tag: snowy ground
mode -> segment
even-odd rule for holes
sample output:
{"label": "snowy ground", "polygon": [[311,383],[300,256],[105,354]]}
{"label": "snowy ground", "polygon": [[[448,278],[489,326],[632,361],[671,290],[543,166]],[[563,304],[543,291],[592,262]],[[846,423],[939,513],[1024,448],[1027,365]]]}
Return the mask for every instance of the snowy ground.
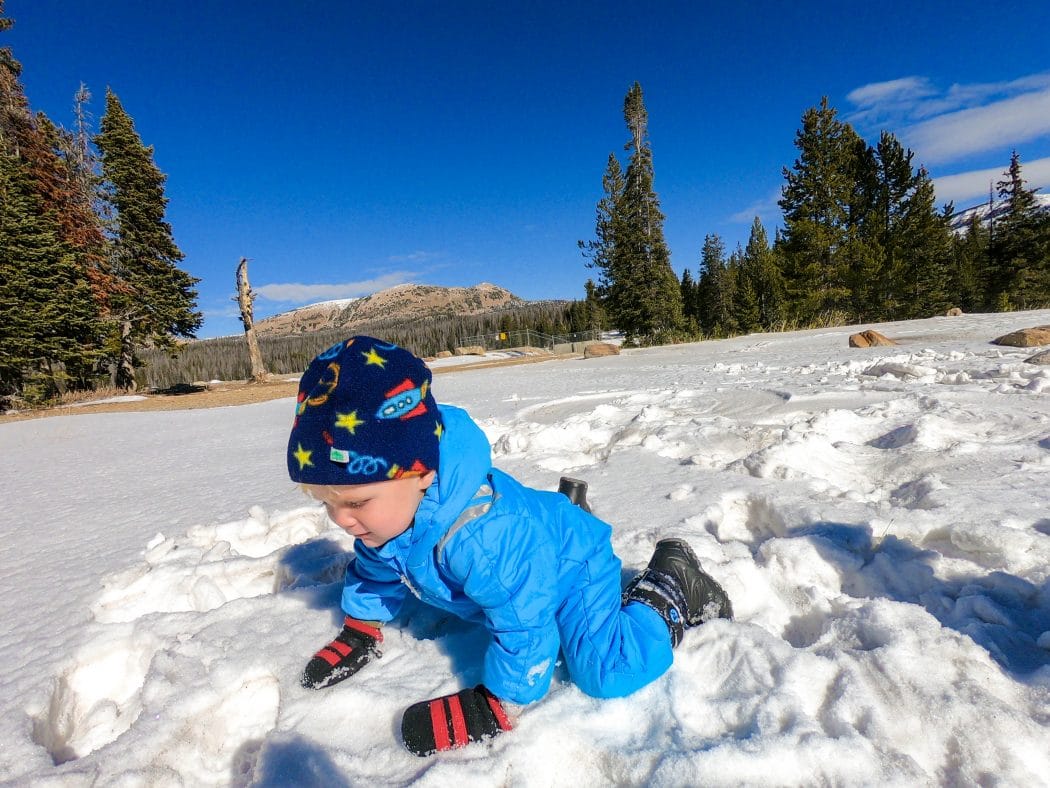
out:
{"label": "snowy ground", "polygon": [[926,320],[876,326],[903,343],[899,348],[848,349],[845,327],[636,351],[614,357],[462,371],[435,379],[438,399],[467,407],[487,430],[497,464],[537,487],[553,489],[562,473],[587,479],[595,512],[612,523],[626,575],[644,565],[658,536],[683,534],[731,594],[738,619],[690,630],[668,675],[628,699],[601,702],[584,696],[559,674],[547,698],[525,711],[516,730],[489,743],[427,760],[409,755],[396,739],[400,713],[408,704],[478,682],[484,633],[416,606],[387,629],[385,656],[346,683],[320,693],[300,689],[297,678],[307,658],[337,631],[339,579],[352,546],[286,479],[283,452],[293,401],[211,410],[66,416],[0,425],[0,467],[4,490],[0,550],[0,778],[17,785],[441,785],[1048,785],[1050,772],[1050,368],[1021,362],[1034,351],[991,346],[987,340],[1020,327],[1050,323],[1050,311]]}

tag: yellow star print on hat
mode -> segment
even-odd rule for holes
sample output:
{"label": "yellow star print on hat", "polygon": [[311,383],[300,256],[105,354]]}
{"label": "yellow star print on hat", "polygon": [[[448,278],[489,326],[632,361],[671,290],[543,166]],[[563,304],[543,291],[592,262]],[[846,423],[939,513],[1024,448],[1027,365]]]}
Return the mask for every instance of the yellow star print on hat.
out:
{"label": "yellow star print on hat", "polygon": [[313,452],[303,448],[301,443],[297,443],[297,451],[293,453],[293,455],[299,463],[300,470],[307,466],[312,466],[313,464],[310,458]]}
{"label": "yellow star print on hat", "polygon": [[354,434],[357,427],[365,422],[358,417],[356,409],[347,414],[336,414],[335,426],[338,428],[344,428],[348,430],[350,434]]}
{"label": "yellow star print on hat", "polygon": [[385,365],[388,360],[384,358],[377,353],[374,347],[369,349],[366,353],[362,353],[366,360],[365,365],[375,365],[385,369]]}

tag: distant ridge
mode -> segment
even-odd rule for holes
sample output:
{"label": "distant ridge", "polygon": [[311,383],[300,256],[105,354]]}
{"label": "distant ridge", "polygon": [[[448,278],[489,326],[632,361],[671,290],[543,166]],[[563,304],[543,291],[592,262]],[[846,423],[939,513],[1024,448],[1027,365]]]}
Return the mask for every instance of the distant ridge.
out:
{"label": "distant ridge", "polygon": [[395,286],[358,299],[344,299],[317,303],[292,310],[255,322],[256,330],[263,335],[286,336],[329,330],[351,330],[360,325],[382,321],[405,323],[428,318],[478,315],[509,307],[524,306],[527,302],[505,289],[489,283],[480,283],[471,287],[444,287],[429,285],[407,284]]}
{"label": "distant ridge", "polygon": [[[989,218],[996,220],[1006,212],[1007,206],[1005,202],[998,200],[992,206],[991,211],[987,202],[960,211],[952,215],[949,221],[951,229],[957,233],[965,233],[969,227],[973,217],[977,216],[982,223],[986,223]],[[1037,193],[1034,195],[1036,206],[1043,211],[1050,212],[1050,194]]]}

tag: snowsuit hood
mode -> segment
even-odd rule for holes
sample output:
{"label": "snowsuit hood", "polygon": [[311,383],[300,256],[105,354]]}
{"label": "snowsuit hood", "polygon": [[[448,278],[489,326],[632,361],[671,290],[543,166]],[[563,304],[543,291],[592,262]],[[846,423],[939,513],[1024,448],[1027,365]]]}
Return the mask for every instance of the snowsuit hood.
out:
{"label": "snowsuit hood", "polygon": [[487,479],[492,470],[490,445],[484,433],[464,410],[453,406],[439,405],[445,428],[439,446],[439,472],[419,506],[413,526],[409,529],[412,533],[412,555],[433,549]]}

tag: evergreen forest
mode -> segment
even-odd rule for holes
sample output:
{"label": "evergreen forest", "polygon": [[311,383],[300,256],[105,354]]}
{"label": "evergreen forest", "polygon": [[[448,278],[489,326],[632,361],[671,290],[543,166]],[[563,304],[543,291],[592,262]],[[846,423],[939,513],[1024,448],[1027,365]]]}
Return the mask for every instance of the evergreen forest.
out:
{"label": "evergreen forest", "polygon": [[598,277],[587,283],[587,299],[609,324],[623,330],[629,343],[647,344],[797,328],[930,317],[957,308],[967,312],[1030,309],[1050,306],[1050,212],[1039,209],[1034,190],[1027,188],[1019,155],[1015,151],[992,195],[984,220],[977,213],[962,233],[952,229],[953,205],[936,208],[932,179],[891,132],[883,131],[877,144],[870,145],[824,100],[804,113],[794,141],[799,157],[785,170],[781,196],[782,224],[772,241],[758,217],[754,219],[747,244],[729,251],[719,234],[706,234],[695,275],[687,268],[676,280],[670,265],[654,183],[654,166],[641,87],[636,82],[623,102],[629,158],[625,169],[615,153],[610,153],[602,179],[602,196],[597,205],[594,239],[578,243]]}

